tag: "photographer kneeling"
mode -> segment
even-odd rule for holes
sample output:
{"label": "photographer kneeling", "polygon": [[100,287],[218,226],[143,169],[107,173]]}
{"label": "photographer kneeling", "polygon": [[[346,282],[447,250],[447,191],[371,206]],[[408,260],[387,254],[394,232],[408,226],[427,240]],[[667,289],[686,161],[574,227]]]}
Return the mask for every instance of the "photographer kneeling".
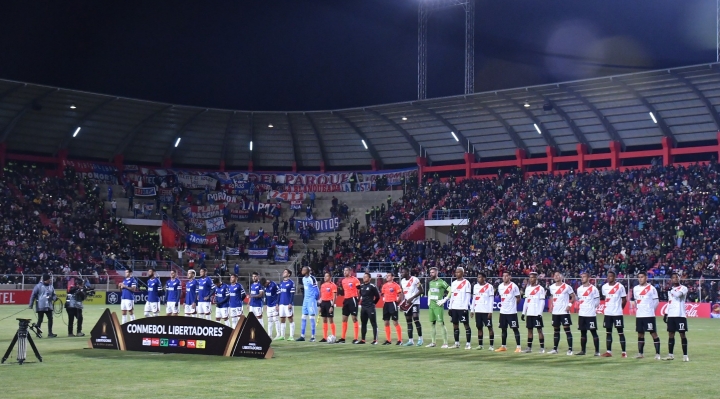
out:
{"label": "photographer kneeling", "polygon": [[57,297],[55,293],[53,285],[51,283],[52,279],[50,275],[44,274],[42,277],[42,281],[34,287],[30,301],[30,307],[32,310],[33,304],[36,304],[36,312],[38,316],[37,326],[40,330],[45,315],[48,319],[48,333],[47,337],[53,338],[58,336],[52,332],[53,324],[53,304]]}
{"label": "photographer kneeling", "polygon": [[[74,284],[68,287],[67,298],[65,306],[69,319],[68,326],[68,336],[71,337],[75,336],[82,337],[86,335],[82,333],[83,311],[83,301],[91,295],[94,295],[94,291],[90,288],[85,279],[74,277]],[[73,335],[73,327],[75,319],[77,319],[77,334]]]}

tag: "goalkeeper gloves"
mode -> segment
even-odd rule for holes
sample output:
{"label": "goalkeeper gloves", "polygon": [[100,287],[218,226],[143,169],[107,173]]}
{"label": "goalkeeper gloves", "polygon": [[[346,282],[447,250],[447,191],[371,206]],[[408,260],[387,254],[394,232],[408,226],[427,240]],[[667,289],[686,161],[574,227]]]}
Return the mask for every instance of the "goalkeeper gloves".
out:
{"label": "goalkeeper gloves", "polygon": [[446,297],[436,302],[438,306],[442,306],[447,302],[448,298]]}
{"label": "goalkeeper gloves", "polygon": [[663,322],[667,324],[667,314],[666,314],[664,315],[663,316]]}
{"label": "goalkeeper gloves", "polygon": [[524,314],[521,315],[521,320],[524,321],[525,321],[526,315]]}

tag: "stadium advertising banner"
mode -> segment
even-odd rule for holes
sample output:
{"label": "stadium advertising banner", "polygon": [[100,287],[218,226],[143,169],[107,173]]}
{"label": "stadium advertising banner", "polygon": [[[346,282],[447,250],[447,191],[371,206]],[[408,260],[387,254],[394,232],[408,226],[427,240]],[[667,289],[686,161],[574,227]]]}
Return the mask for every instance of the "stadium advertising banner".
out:
{"label": "stadium advertising banner", "polygon": [[295,223],[295,230],[298,231],[303,228],[307,225],[312,225],[316,232],[332,232],[337,230],[340,226],[339,218],[335,217],[335,218],[320,219],[306,220],[297,220]]}
{"label": "stadium advertising banner", "polygon": [[[86,298],[83,302],[83,304],[88,305],[106,305],[106,291],[95,291],[95,295],[91,297]],[[56,296],[64,302],[66,302],[67,297],[67,292],[60,290],[56,290]]]}
{"label": "stadium advertising banner", "polygon": [[18,291],[10,290],[4,290],[0,292],[0,305],[16,305],[20,304],[25,305],[29,305],[30,301],[32,290],[16,290]]}
{"label": "stadium advertising banner", "polygon": [[[108,291],[104,296],[104,304],[109,305],[119,305],[121,302],[121,293],[116,291]],[[133,293],[134,299],[134,303],[140,305],[144,305],[147,301],[147,292],[139,291]],[[165,304],[164,295],[160,295],[160,302]]]}
{"label": "stadium advertising banner", "polygon": [[210,355],[232,357],[271,358],[274,351],[270,348],[271,340],[253,313],[241,317],[235,329],[214,321],[197,318],[191,318],[164,316],[138,319],[121,325],[117,319],[117,315],[106,309],[91,332],[91,346],[95,349],[109,349],[130,351]]}

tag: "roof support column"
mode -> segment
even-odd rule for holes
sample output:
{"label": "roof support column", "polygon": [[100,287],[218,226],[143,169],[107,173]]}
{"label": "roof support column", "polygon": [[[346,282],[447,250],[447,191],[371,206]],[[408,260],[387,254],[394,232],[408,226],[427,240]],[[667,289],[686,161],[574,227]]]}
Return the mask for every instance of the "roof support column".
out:
{"label": "roof support column", "polygon": [[547,165],[547,173],[549,174],[553,174],[555,170],[554,159],[556,155],[556,151],[555,147],[549,146],[546,147]]}
{"label": "roof support column", "polygon": [[578,171],[580,173],[584,173],[586,169],[586,165],[585,156],[587,153],[587,147],[585,144],[579,143],[576,146],[577,155]]}
{"label": "roof support column", "polygon": [[611,168],[616,170],[619,168],[620,164],[619,156],[620,150],[620,143],[616,141],[612,141],[609,143],[610,153]]}
{"label": "roof support column", "polygon": [[172,166],[172,158],[170,157],[165,157],[164,159],[163,157],[162,166],[164,168],[171,168]]}
{"label": "roof support column", "polygon": [[65,164],[67,160],[68,156],[68,149],[64,148],[65,149],[61,149],[58,151],[57,160],[58,167],[57,169],[57,173],[58,177],[62,177],[64,172]]}
{"label": "roof support column", "polygon": [[371,170],[373,171],[377,171],[379,168],[379,163],[377,159],[373,158],[372,160],[371,158]]}
{"label": "roof support column", "polygon": [[320,171],[321,173],[325,173],[326,169],[324,160],[323,162],[322,160],[320,163]]}
{"label": "roof support column", "polygon": [[673,159],[672,160],[671,150],[673,146],[672,143],[672,139],[666,136],[661,139],[662,147],[663,161],[663,165],[666,166],[670,165],[672,163]]}
{"label": "roof support column", "polygon": [[114,157],[113,158],[113,165],[117,168],[118,172],[118,173],[122,173],[124,170],[124,156],[123,154],[119,154]]}
{"label": "roof support column", "polygon": [[418,167],[418,185],[420,186],[422,183],[423,179],[424,169],[427,165],[427,158],[419,156],[416,158],[416,162]]}
{"label": "roof support column", "polygon": [[470,179],[472,175],[472,170],[471,165],[474,160],[474,155],[469,153],[465,153],[464,155],[465,167],[465,179]]}

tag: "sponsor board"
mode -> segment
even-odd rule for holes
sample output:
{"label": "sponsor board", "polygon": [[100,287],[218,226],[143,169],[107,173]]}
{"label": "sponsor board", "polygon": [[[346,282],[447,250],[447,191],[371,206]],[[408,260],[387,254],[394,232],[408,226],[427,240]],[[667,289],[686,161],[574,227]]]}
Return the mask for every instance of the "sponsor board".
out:
{"label": "sponsor board", "polygon": [[16,305],[20,304],[27,305],[31,302],[30,301],[32,290],[16,290],[18,291],[10,290],[4,290],[0,292],[0,305]]}
{"label": "sponsor board", "polygon": [[[106,301],[106,291],[96,291],[94,296],[86,298],[83,302],[83,304],[88,305],[103,305],[107,304]],[[56,291],[56,296],[66,303],[67,295],[67,291]]]}
{"label": "sponsor board", "polygon": [[[121,302],[121,293],[114,291],[108,291],[107,293],[103,292],[105,299],[103,304],[110,305],[119,305]],[[141,291],[133,293],[134,299],[134,303],[140,305],[144,305],[147,301],[147,293]],[[164,299],[164,295],[160,295],[160,303],[165,303]],[[87,304],[89,302],[83,302]]]}
{"label": "sponsor board", "polygon": [[150,352],[196,354],[236,357],[269,358],[274,351],[270,348],[271,341],[261,324],[253,314],[241,317],[235,329],[214,321],[197,318],[163,316],[136,320],[120,325],[115,314],[106,309],[92,330],[90,342],[92,348]]}

